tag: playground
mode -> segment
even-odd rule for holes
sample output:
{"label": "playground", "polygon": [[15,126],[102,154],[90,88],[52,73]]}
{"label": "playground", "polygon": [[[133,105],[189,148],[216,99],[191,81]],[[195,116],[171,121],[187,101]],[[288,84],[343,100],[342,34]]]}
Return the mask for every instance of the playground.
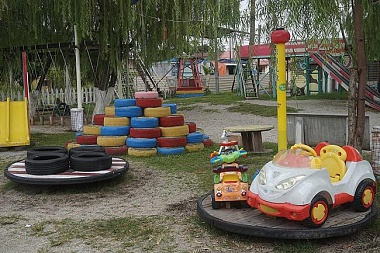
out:
{"label": "playground", "polygon": [[[147,164],[140,160],[130,160],[130,170],[128,176],[115,181],[71,189],[77,194],[72,194],[63,189],[38,187],[28,187],[11,183],[4,176],[0,178],[2,206],[3,213],[1,219],[4,225],[0,231],[1,238],[9,238],[2,243],[4,250],[13,249],[19,252],[33,244],[38,249],[49,249],[62,252],[105,252],[104,247],[94,251],[89,245],[97,245],[94,241],[83,235],[76,234],[71,230],[64,238],[61,232],[64,227],[61,221],[67,219],[65,226],[73,228],[69,220],[76,221],[87,227],[87,232],[90,236],[96,228],[102,226],[101,221],[118,221],[126,226],[121,218],[126,213],[130,214],[127,221],[151,224],[153,237],[135,238],[135,248],[152,248],[151,252],[161,252],[170,247],[176,252],[226,252],[237,249],[255,252],[272,252],[284,247],[294,250],[297,243],[281,241],[273,244],[273,240],[231,234],[207,225],[201,221],[196,212],[196,200],[210,189],[211,181],[203,186],[201,178],[212,179],[212,174],[207,158],[209,153],[216,148],[198,154],[197,156],[204,155],[205,165],[192,171],[188,169],[173,170],[168,173],[166,169]],[[260,124],[275,124],[276,117],[265,117],[252,114],[225,113],[229,106],[197,104],[197,109],[179,111],[189,120],[193,120],[217,141],[220,136],[222,127],[216,119],[223,115],[224,120],[236,121],[243,117],[249,122]],[[323,239],[309,243],[309,248],[315,252],[323,251],[338,252],[342,250],[375,252],[379,250],[376,234],[372,235],[374,227],[348,236],[329,239]],[[328,100],[323,103],[319,100],[290,100],[288,105],[304,112],[322,112],[329,110],[333,113],[344,113],[347,107],[344,100]],[[32,133],[67,133],[67,127],[35,125],[31,127]],[[10,162],[20,159],[25,156],[24,150],[20,152],[0,152],[1,159]],[[276,128],[262,134],[265,146],[269,142],[276,143],[277,133]],[[371,126],[380,125],[379,112],[368,110]],[[270,159],[273,154],[253,156],[251,162],[255,164],[264,159]],[[274,101],[252,100],[243,102],[264,105],[275,105]],[[108,240],[116,250],[120,245],[106,235],[102,240]],[[62,245],[51,246],[54,240]],[[164,229],[159,233],[154,229],[159,227]],[[139,227],[138,232],[143,233],[144,229]],[[107,199],[106,204],[98,199]],[[79,243],[77,238],[86,243]],[[8,212],[15,216],[7,216]],[[203,116],[207,112],[207,119]],[[242,158],[244,163],[249,162]],[[155,221],[150,220],[155,216]],[[240,242],[237,246],[234,242]]]}

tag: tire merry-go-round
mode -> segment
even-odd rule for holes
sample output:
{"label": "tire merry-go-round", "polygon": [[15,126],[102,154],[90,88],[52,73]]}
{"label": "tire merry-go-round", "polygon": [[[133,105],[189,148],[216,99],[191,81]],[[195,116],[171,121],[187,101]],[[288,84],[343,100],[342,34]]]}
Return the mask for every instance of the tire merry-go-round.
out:
{"label": "tire merry-go-round", "polygon": [[213,209],[211,205],[211,194],[209,193],[199,198],[197,202],[197,211],[199,216],[207,223],[215,227],[229,232],[251,236],[284,239],[315,239],[342,236],[355,233],[371,225],[374,221],[378,213],[378,207],[374,204],[367,212],[356,212],[347,205],[342,206],[333,210],[329,216],[325,224],[319,228],[308,228],[298,222],[288,220],[284,218],[273,218],[261,213],[259,210],[251,208],[229,208]]}

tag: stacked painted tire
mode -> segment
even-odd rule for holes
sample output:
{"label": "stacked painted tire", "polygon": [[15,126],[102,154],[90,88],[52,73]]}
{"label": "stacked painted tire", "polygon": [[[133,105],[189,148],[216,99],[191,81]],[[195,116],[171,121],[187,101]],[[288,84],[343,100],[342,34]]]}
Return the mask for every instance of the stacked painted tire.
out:
{"label": "stacked painted tire", "polygon": [[184,116],[179,114],[172,114],[165,117],[160,118],[160,127],[162,136],[158,140],[158,153],[164,155],[176,155],[181,154],[185,152],[185,146],[187,145],[187,141],[186,137],[189,133],[189,126],[185,125]]}
{"label": "stacked painted tire", "polygon": [[80,132],[76,134],[76,138],[75,139],[77,144],[82,145],[97,145],[97,139],[100,134],[100,130],[101,126],[99,125],[86,125],[84,126],[83,127],[83,132]]}
{"label": "stacked painted tire", "polygon": [[128,149],[126,145],[126,139],[129,134],[130,130],[130,117],[135,115],[139,115],[140,111],[136,106],[136,99],[114,99],[114,106],[109,106],[105,108],[105,115],[103,125],[101,128],[100,136],[98,138],[98,146],[104,147],[106,154],[111,155],[126,155]]}
{"label": "stacked painted tire", "polygon": [[157,155],[157,140],[161,135],[161,131],[159,127],[159,116],[164,115],[169,108],[167,108],[163,111],[162,109],[163,99],[158,97],[158,92],[151,91],[147,92],[136,92],[135,94],[136,106],[141,109],[141,114],[137,116],[131,118],[131,126],[129,138],[127,139],[126,143],[128,147],[128,155],[135,156],[142,156],[146,157],[154,155]]}
{"label": "stacked painted tire", "polygon": [[158,96],[158,92],[152,91],[147,92],[136,92],[134,99],[115,99],[113,106],[106,106],[104,114],[95,115],[93,125],[84,126],[84,133],[77,133],[77,139],[85,139],[91,137],[81,137],[89,135],[95,136],[97,142],[85,145],[97,145],[104,148],[107,155],[126,155],[147,157],[159,154],[162,155],[178,155],[186,152],[195,152],[201,150],[206,146],[213,145],[207,136],[197,130],[197,125],[193,122],[185,122],[184,116],[177,113],[177,104],[163,104],[163,100]]}

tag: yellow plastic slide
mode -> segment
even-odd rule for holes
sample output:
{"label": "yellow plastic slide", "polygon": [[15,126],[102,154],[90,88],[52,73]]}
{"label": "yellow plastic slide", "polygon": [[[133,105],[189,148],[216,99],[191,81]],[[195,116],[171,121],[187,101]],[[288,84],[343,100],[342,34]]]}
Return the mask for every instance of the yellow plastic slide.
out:
{"label": "yellow plastic slide", "polygon": [[27,99],[20,101],[11,101],[8,97],[6,101],[0,101],[0,147],[23,146],[30,145],[30,132],[28,112],[28,106]]}

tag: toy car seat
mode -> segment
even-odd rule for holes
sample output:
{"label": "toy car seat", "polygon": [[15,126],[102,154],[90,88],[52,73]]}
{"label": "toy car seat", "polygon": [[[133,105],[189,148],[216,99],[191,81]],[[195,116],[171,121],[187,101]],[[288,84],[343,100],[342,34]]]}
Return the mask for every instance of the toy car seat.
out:
{"label": "toy car seat", "polygon": [[346,172],[346,166],[345,161],[347,157],[347,154],[345,150],[340,147],[336,145],[328,145],[324,147],[323,147],[320,152],[321,156],[320,158],[322,163],[322,167],[326,167],[329,173],[331,181],[333,182],[337,182],[341,180],[344,176]]}

